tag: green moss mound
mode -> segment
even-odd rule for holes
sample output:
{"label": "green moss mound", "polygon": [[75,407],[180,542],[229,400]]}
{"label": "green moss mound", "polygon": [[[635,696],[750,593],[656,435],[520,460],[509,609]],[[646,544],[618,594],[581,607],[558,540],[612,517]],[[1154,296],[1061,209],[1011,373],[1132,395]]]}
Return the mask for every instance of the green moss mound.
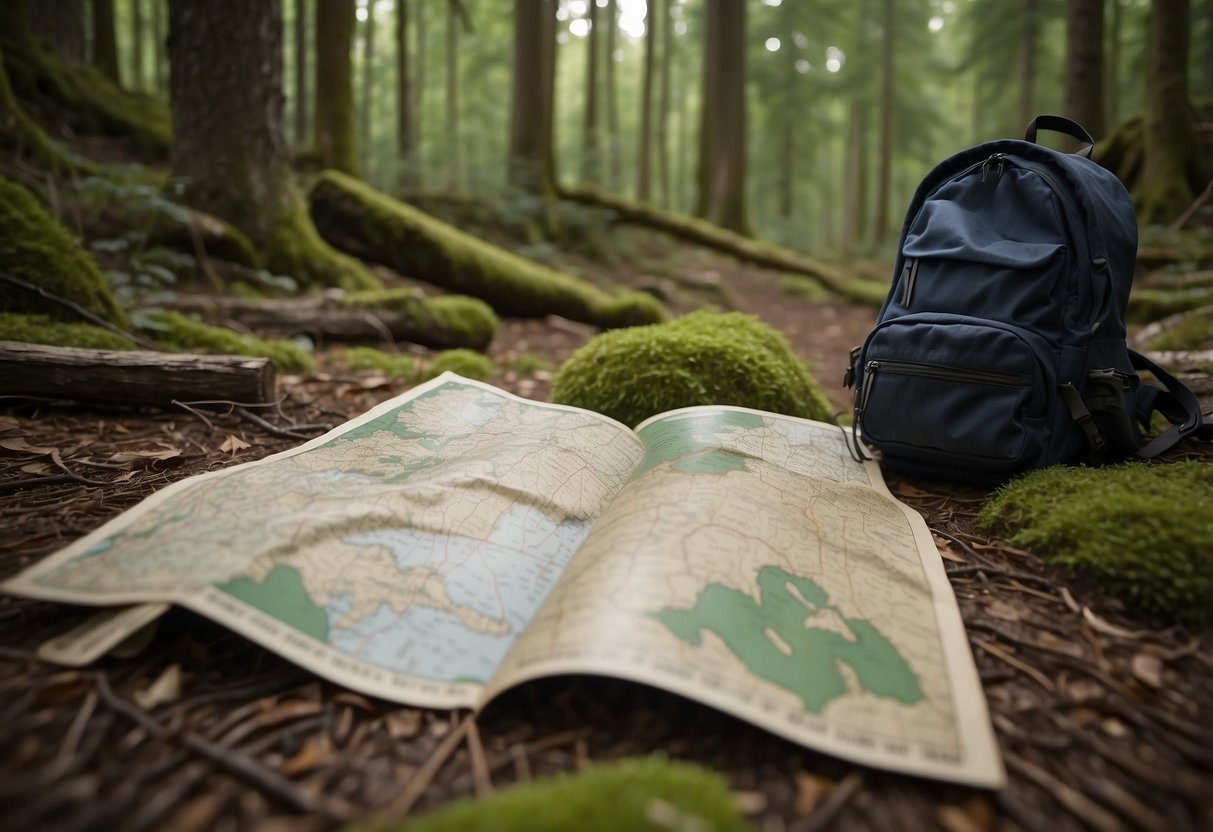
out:
{"label": "green moss mound", "polygon": [[[51,293],[72,301],[105,320],[125,328],[130,323],[110,290],[94,260],[63,227],[58,224],[25,188],[0,176],[0,272],[44,289]],[[7,311],[46,315],[57,320],[77,321],[79,316],[68,308],[48,300],[29,290],[0,280],[0,307]]]}
{"label": "green moss mound", "polygon": [[483,381],[487,381],[494,374],[494,365],[487,356],[468,349],[452,349],[440,353],[431,364],[425,375],[425,379],[434,378],[443,373],[449,371],[467,378]]}
{"label": "green moss mound", "polygon": [[1006,537],[1012,544],[1037,552],[1055,563],[1092,574],[1107,592],[1141,609],[1200,627],[1213,623],[1213,466],[1204,461],[1161,465],[1134,463],[1097,469],[1055,467],[1031,473],[1009,482],[986,503],[978,519],[987,529]]}
{"label": "green moss mound", "polygon": [[741,832],[750,828],[736,810],[725,782],[717,775],[700,767],[653,757],[592,766],[582,772],[519,785],[482,800],[463,799],[442,810],[402,826],[410,832],[615,832],[622,829],[638,832],[670,832],[676,830],[703,832]]}
{"label": "green moss mound", "polygon": [[271,359],[280,370],[291,372],[307,372],[313,368],[312,359],[304,350],[288,341],[261,339],[224,328],[210,326],[178,312],[165,311],[150,316],[144,329],[164,348],[176,351],[195,351],[207,353],[264,357]]}
{"label": "green moss mound", "polygon": [[830,292],[818,281],[810,277],[793,274],[785,274],[778,277],[778,286],[780,293],[788,296],[812,300],[822,300],[830,298]]}
{"label": "green moss mound", "polygon": [[833,421],[828,401],[801,361],[794,354],[784,336],[751,315],[699,311],[676,321],[603,333],[590,340],[564,363],[554,378],[553,401],[596,410],[631,426],[654,414],[684,406],[715,404],[735,405],[825,421]]}
{"label": "green moss mound", "polygon": [[611,296],[587,282],[530,261],[478,239],[340,173],[328,171],[317,178],[308,195],[312,216],[326,238],[342,249],[367,260],[382,263],[403,274],[425,280],[454,292],[484,299],[499,313],[534,316],[553,314],[607,328],[665,320],[665,309],[651,297],[642,299],[632,295]]}
{"label": "green moss mound", "polygon": [[389,354],[377,349],[365,347],[353,347],[345,350],[345,361],[351,368],[376,370],[391,378],[403,380],[411,384],[416,384],[436,377],[449,370],[466,378],[487,381],[493,374],[495,369],[493,363],[487,356],[469,349],[452,349],[441,352],[429,364],[414,356]]}
{"label": "green moss mound", "polygon": [[46,316],[3,312],[0,316],[0,341],[17,341],[40,344],[91,349],[131,350],[136,347],[128,338],[100,327],[89,324],[56,321]]}
{"label": "green moss mound", "polygon": [[291,275],[302,285],[334,287],[352,291],[381,289],[380,281],[358,260],[334,249],[324,241],[311,221],[301,198],[296,195],[278,218],[263,251],[265,264],[273,273]]}
{"label": "green moss mound", "polygon": [[486,349],[495,336],[499,325],[498,317],[487,303],[479,299],[460,295],[447,295],[426,299],[410,289],[390,289],[346,293],[342,302],[348,305],[376,309],[387,309],[406,316],[419,333],[432,333],[451,345],[460,344],[475,349]]}

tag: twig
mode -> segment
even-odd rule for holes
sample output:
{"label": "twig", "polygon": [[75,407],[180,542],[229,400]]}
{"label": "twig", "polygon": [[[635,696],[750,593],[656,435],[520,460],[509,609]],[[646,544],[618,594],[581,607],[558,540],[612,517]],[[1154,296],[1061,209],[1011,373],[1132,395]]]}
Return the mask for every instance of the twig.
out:
{"label": "twig", "polygon": [[1007,766],[1048,793],[1058,803],[1090,827],[1101,832],[1121,832],[1125,827],[1116,816],[1099,805],[1074,788],[1059,780],[1055,774],[1042,769],[1009,751],[1004,751],[1003,756]]}
{"label": "twig", "polygon": [[974,643],[989,654],[1030,676],[1049,692],[1055,692],[1055,684],[1041,672],[1015,657],[992,643],[979,639],[973,639]]}
{"label": "twig", "polygon": [[478,799],[490,796],[493,792],[493,787],[484,749],[475,720],[474,715],[467,720],[471,723],[468,729],[468,745],[473,776],[475,794]]}
{"label": "twig", "polygon": [[1203,205],[1213,194],[1213,180],[1211,180],[1204,190],[1182,214],[1169,226],[1167,230],[1172,233],[1179,231],[1183,226]]}
{"label": "twig", "polygon": [[281,438],[300,440],[310,439],[308,435],[280,428],[240,406],[236,406],[233,411],[242,419],[249,422],[261,428],[272,435]]}
{"label": "twig", "polygon": [[77,303],[5,272],[0,271],[0,280],[37,294],[45,299],[70,309],[93,324],[120,335],[128,339],[133,343],[145,349],[154,350],[158,349],[155,344],[133,333],[128,332],[93,313]]}
{"label": "twig", "polygon": [[820,832],[830,826],[863,785],[863,774],[857,770],[849,774],[835,787],[831,791],[819,808],[806,818],[803,823],[791,827],[797,832]]}
{"label": "twig", "polygon": [[214,425],[203,413],[179,400],[174,399],[170,402],[176,406],[181,408],[197,418],[205,424],[208,430],[208,434],[213,434],[215,429]]}
{"label": "twig", "polygon": [[458,727],[450,731],[408,783],[397,799],[388,805],[380,814],[385,826],[394,820],[401,820],[406,816],[471,728],[473,717],[470,713]]}

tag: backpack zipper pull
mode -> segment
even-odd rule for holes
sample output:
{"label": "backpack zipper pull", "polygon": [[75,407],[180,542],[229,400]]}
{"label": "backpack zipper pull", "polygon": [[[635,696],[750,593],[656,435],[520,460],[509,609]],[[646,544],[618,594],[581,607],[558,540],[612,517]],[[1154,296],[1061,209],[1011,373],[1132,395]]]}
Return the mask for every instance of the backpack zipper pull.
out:
{"label": "backpack zipper pull", "polygon": [[991,168],[996,165],[994,180],[997,181],[1002,175],[1005,165],[1005,161],[1007,157],[1005,153],[994,153],[986,159],[981,168],[982,172],[981,182],[984,182]]}

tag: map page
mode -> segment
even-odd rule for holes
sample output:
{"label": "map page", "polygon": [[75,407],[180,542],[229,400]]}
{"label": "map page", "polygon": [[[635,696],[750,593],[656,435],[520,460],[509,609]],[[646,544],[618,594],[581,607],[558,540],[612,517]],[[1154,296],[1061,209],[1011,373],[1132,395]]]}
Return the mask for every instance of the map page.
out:
{"label": "map page", "polygon": [[447,373],[294,450],[176,483],[0,588],[30,597],[92,605],[169,602],[191,608],[337,683],[380,697],[431,707],[475,707],[485,684],[552,587],[593,523],[644,457],[641,443],[627,427],[593,412],[524,400],[492,387]]}
{"label": "map page", "polygon": [[853,761],[913,774],[994,788],[1005,780],[962,621],[935,545],[922,517],[889,494],[876,464],[853,461],[839,427],[737,408],[698,407],[658,415],[637,427],[646,452],[629,481],[603,514],[530,624],[508,653],[487,695],[532,678],[561,674],[598,674],[639,681],[711,705],[801,744]]}

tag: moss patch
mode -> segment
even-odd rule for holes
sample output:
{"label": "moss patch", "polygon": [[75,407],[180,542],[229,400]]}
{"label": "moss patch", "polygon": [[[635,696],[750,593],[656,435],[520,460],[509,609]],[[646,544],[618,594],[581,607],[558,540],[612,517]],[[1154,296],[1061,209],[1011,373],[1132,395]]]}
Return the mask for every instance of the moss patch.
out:
{"label": "moss patch", "polygon": [[1193,310],[1176,325],[1151,339],[1148,346],[1152,350],[1169,350],[1180,351],[1203,350],[1213,348],[1213,306]]}
{"label": "moss patch", "polygon": [[721,314],[701,311],[671,322],[610,332],[595,337],[569,357],[554,377],[553,401],[599,411],[631,426],[654,414],[688,405],[730,404],[825,421],[833,421],[828,401],[801,361],[794,354],[784,336],[754,317],[736,313]]}
{"label": "moss patch", "polygon": [[[119,306],[94,260],[63,227],[58,224],[25,188],[0,176],[0,268],[4,273],[74,302],[101,318],[124,328],[130,326],[127,316]],[[43,298],[34,292],[0,281],[0,307],[6,311],[42,314],[59,320],[76,321],[79,316],[68,308]]]}
{"label": "moss patch", "polygon": [[1164,615],[1197,627],[1213,623],[1213,465],[1196,461],[1162,465],[1135,463],[1097,469],[1057,467],[1027,474],[1008,483],[985,504],[979,520],[987,529],[1005,536],[1013,544],[1041,554],[1057,564],[1089,573],[1111,594],[1147,612]]}
{"label": "moss patch", "polygon": [[1145,323],[1151,322],[1167,316],[1208,305],[1213,297],[1213,292],[1207,286],[1187,289],[1135,289],[1130,296],[1126,313],[1127,318],[1130,322]]}
{"label": "moss patch", "polygon": [[373,369],[390,377],[402,380],[410,384],[416,384],[436,377],[447,371],[454,372],[466,378],[487,381],[493,374],[495,369],[491,360],[483,354],[467,349],[454,349],[441,352],[429,363],[415,356],[389,354],[374,348],[354,347],[345,350],[345,362],[354,369]]}
{"label": "moss patch", "polygon": [[778,287],[781,293],[788,296],[814,300],[822,300],[830,297],[830,292],[818,281],[810,277],[792,274],[779,275],[778,282]]}
{"label": "moss patch", "polygon": [[124,336],[90,324],[60,322],[43,315],[0,312],[0,341],[19,341],[38,344],[95,349],[120,350],[132,350],[136,346]]}
{"label": "moss patch", "polygon": [[284,371],[310,371],[313,366],[311,357],[296,345],[284,340],[265,340],[223,328],[210,326],[177,312],[166,311],[150,315],[144,330],[162,346],[173,351],[198,351],[208,353],[265,357],[271,359],[278,368]]}
{"label": "moss patch", "polygon": [[329,170],[318,178],[309,195],[312,215],[326,236],[342,249],[455,292],[482,298],[500,313],[533,316],[551,314],[606,327],[656,322],[665,318],[664,309],[654,299],[631,296],[615,298],[580,279],[539,265],[477,239],[416,209],[377,192],[354,179]]}
{"label": "moss patch", "polygon": [[301,200],[295,197],[290,200],[290,207],[279,216],[263,251],[265,266],[277,274],[285,274],[294,277],[300,285],[336,287],[351,291],[379,289],[382,285],[361,262],[334,249],[324,241],[311,221]]}
{"label": "moss patch", "polygon": [[739,832],[750,828],[738,813],[727,786],[719,776],[698,766],[653,757],[596,765],[576,774],[561,774],[552,778],[515,786],[484,800],[463,799],[440,811],[409,822],[405,827],[411,832],[551,832],[561,831],[602,832],[631,829],[640,832],[670,832],[676,830],[703,832]]}
{"label": "moss patch", "polygon": [[481,300],[461,295],[452,295],[426,298],[409,289],[391,289],[347,293],[341,301],[347,305],[391,310],[407,317],[419,333],[433,333],[448,345],[459,344],[476,349],[486,349],[496,335],[499,320],[489,305]]}

